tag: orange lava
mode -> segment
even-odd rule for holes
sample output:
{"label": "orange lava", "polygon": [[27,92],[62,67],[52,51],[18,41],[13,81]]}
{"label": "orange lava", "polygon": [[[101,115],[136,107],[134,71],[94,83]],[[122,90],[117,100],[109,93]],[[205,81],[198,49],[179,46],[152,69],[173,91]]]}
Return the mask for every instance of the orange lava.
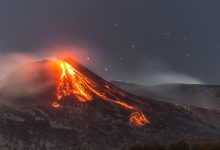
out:
{"label": "orange lava", "polygon": [[138,127],[145,126],[145,125],[150,123],[148,119],[147,120],[143,113],[139,112],[133,112],[130,116],[130,124],[132,125],[133,124]]}
{"label": "orange lava", "polygon": [[54,62],[58,63],[60,70],[61,68],[61,73],[59,77],[58,85],[57,86],[56,99],[53,103],[52,106],[55,108],[59,108],[61,105],[60,101],[61,102],[64,97],[69,96],[74,96],[78,102],[84,103],[85,102],[94,100],[94,95],[95,95],[103,99],[103,100],[115,103],[127,109],[134,111],[130,116],[130,124],[133,124],[138,127],[144,126],[150,123],[149,122],[149,121],[143,113],[135,106],[133,106],[122,101],[118,99],[115,95],[119,95],[123,97],[125,96],[125,93],[119,91],[119,92],[112,88],[107,85],[107,84],[100,88],[100,85],[99,85],[94,81],[79,71],[67,62],[63,60],[57,60]]}

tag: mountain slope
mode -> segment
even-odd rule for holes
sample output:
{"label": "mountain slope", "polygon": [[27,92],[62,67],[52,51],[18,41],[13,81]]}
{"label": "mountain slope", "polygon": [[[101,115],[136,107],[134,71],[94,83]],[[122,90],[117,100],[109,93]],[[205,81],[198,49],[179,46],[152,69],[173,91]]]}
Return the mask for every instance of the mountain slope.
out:
{"label": "mountain slope", "polygon": [[211,85],[181,84],[167,84],[155,86],[146,86],[135,84],[123,82],[116,81],[112,81],[111,83],[124,90],[129,92],[143,97],[150,98],[162,101],[174,103],[179,104],[193,105],[206,108],[216,109],[220,108],[220,86],[215,85]]}
{"label": "mountain slope", "polygon": [[[111,84],[97,76],[89,70],[78,64],[73,64],[83,74],[97,83],[101,91],[105,85],[117,91],[112,93],[116,98],[120,98],[121,101],[137,107],[149,118],[150,124],[141,127],[137,127],[130,124],[128,117],[133,110],[127,109],[116,103],[107,101],[98,95],[94,95],[93,100],[83,103],[78,102],[74,97],[67,97],[62,100],[62,107],[56,109],[52,105],[56,90],[56,77],[53,76],[54,70],[51,70],[51,61],[41,61],[28,64],[15,72],[6,79],[0,91],[0,98],[2,103],[0,106],[0,149],[49,149],[54,150],[67,149],[88,149],[99,150],[117,149],[138,143],[142,144],[155,142],[165,144],[181,140],[185,140],[192,144],[204,141],[218,141],[220,138],[220,112],[216,110],[209,110],[190,106],[188,107],[177,106],[172,104],[139,97],[125,92],[115,87]],[[27,92],[31,86],[31,92]],[[27,81],[26,75],[30,77]],[[117,94],[118,93],[123,93],[123,95]]]}

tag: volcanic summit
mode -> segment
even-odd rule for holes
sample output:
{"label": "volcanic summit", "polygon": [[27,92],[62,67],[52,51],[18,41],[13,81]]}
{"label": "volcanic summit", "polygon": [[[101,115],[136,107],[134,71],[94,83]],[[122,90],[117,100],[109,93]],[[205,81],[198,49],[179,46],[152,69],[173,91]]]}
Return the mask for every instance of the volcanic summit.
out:
{"label": "volcanic summit", "polygon": [[206,140],[218,140],[220,137],[220,112],[216,110],[208,110],[191,106],[179,106],[172,104],[139,97],[128,93],[114,86],[72,59],[67,59],[45,60],[37,62],[32,62],[25,65],[1,81],[0,97],[2,105],[0,111],[0,134],[1,148],[13,147],[17,149],[85,149],[93,149],[97,150],[112,149],[118,149],[139,143],[145,144],[154,142],[166,144],[179,140],[185,140],[189,142],[200,142]]}

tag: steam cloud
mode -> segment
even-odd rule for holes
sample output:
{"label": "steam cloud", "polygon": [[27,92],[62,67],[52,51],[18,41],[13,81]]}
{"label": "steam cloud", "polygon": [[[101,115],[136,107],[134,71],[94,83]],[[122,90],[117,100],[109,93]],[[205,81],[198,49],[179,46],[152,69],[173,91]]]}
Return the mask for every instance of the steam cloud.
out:
{"label": "steam cloud", "polygon": [[169,71],[167,72],[158,72],[154,74],[152,74],[146,77],[143,77],[136,81],[137,83],[142,84],[150,85],[167,84],[179,83],[188,84],[202,84],[204,83],[200,80],[185,74],[178,73],[176,72]]}

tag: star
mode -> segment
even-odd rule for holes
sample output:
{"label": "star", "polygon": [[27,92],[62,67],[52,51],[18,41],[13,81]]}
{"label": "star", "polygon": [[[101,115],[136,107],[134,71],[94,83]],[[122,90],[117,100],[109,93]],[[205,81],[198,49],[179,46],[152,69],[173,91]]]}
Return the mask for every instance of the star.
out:
{"label": "star", "polygon": [[130,45],[132,46],[130,47],[135,48],[135,45],[133,44]]}
{"label": "star", "polygon": [[170,32],[161,33],[163,34],[161,35],[165,37],[165,38],[170,36],[172,34]]}
{"label": "star", "polygon": [[190,57],[191,55],[189,51],[186,55],[188,56],[186,57]]}
{"label": "star", "polygon": [[118,24],[116,23],[115,22],[114,27],[118,27]]}
{"label": "star", "polygon": [[170,33],[168,32],[165,34],[168,36],[170,36]]}

